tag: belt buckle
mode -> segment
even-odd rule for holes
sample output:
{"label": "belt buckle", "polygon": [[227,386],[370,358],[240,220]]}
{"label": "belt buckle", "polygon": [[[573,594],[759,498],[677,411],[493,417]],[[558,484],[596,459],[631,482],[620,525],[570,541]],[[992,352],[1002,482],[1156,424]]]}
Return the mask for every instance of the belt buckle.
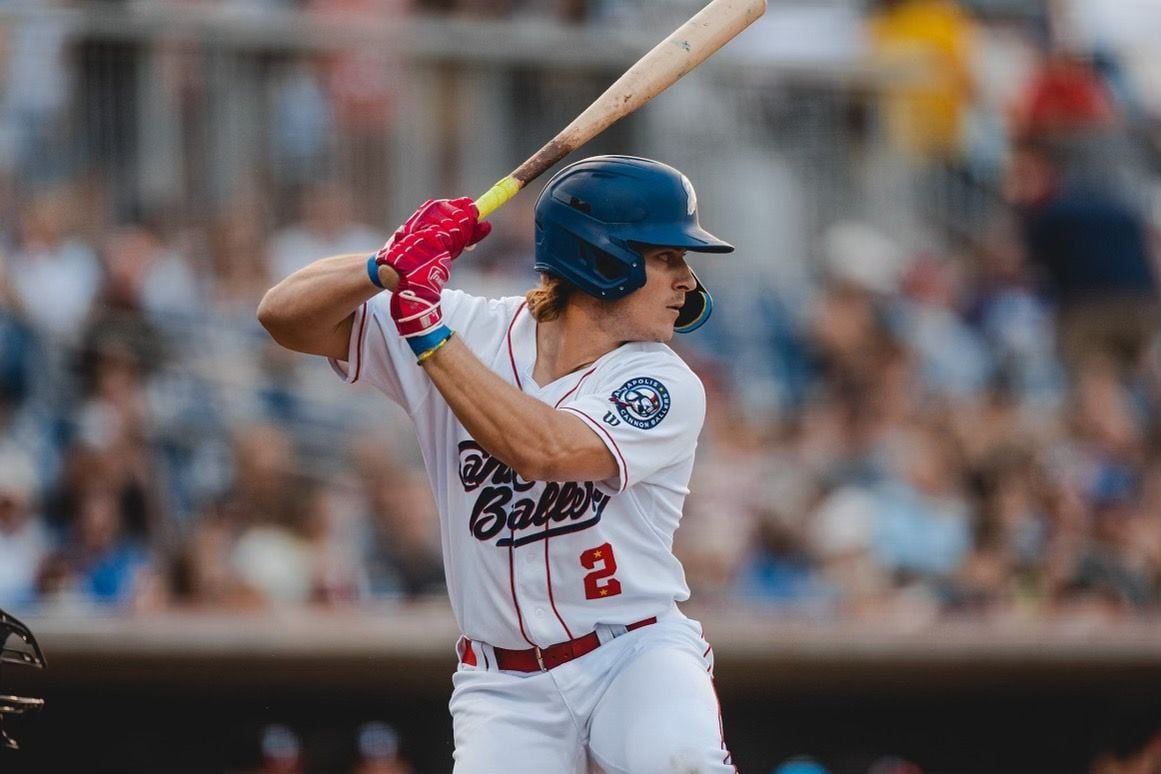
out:
{"label": "belt buckle", "polygon": [[542,652],[538,645],[533,647],[535,657],[541,671],[547,672],[548,671],[545,665],[543,658]]}

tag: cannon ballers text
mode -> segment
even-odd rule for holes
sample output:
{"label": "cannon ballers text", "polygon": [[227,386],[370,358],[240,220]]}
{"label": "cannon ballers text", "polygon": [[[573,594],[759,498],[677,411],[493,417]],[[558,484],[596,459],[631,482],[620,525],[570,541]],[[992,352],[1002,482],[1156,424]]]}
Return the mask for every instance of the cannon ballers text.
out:
{"label": "cannon ballers text", "polygon": [[580,531],[597,525],[611,496],[600,491],[593,482],[545,482],[539,494],[534,491],[538,482],[524,480],[509,467],[492,456],[473,440],[459,442],[459,477],[466,492],[479,492],[471,511],[469,526],[473,535],[483,542],[500,536],[495,545],[515,547],[559,535]]}

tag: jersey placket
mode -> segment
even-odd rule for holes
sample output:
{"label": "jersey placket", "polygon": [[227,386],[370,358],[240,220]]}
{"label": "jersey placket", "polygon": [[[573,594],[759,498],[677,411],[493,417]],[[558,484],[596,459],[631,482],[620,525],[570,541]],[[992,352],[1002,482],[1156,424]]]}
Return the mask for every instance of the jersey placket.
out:
{"label": "jersey placket", "polygon": [[528,636],[535,644],[544,647],[569,638],[565,636],[559,621],[555,618],[547,593],[547,566],[544,560],[544,541],[536,541],[514,548],[514,562],[516,591],[524,617],[525,629]]}
{"label": "jersey placket", "polygon": [[[515,549],[514,564],[517,569],[516,583],[521,605],[525,611],[525,627],[528,635],[538,645],[545,646],[577,637],[570,629],[555,601],[553,583],[558,581],[553,576],[550,539],[546,534],[542,539],[529,542]],[[523,384],[523,391],[551,405],[555,404],[554,393],[562,391],[558,382],[554,388],[541,388],[529,379]],[[543,495],[544,485],[539,483],[535,489],[537,501]],[[546,533],[552,525],[550,521],[543,526]]]}

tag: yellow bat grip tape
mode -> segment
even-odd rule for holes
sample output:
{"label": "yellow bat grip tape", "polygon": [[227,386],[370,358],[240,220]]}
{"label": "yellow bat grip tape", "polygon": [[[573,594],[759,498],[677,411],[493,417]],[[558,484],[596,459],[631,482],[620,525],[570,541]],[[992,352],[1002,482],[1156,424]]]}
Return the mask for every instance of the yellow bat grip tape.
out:
{"label": "yellow bat grip tape", "polygon": [[524,185],[514,177],[508,176],[499,181],[483,195],[478,199],[474,203],[479,213],[479,218],[483,220],[516,195]]}

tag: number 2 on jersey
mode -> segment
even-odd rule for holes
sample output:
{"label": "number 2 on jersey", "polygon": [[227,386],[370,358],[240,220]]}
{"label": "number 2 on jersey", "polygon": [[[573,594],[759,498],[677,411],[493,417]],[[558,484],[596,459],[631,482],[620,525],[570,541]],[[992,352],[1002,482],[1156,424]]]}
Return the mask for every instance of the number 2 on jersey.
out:
{"label": "number 2 on jersey", "polygon": [[600,546],[584,551],[579,558],[583,567],[593,571],[584,576],[585,595],[587,599],[599,599],[619,595],[621,591],[621,583],[616,579],[612,577],[617,569],[617,565],[611,544],[605,543]]}

